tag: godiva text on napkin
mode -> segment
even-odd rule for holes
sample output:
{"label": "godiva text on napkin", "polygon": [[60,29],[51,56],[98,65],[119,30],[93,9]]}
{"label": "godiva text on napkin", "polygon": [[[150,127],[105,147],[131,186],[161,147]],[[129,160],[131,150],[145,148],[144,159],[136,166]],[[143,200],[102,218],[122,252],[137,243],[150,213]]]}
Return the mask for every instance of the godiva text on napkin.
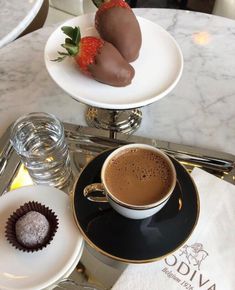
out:
{"label": "godiva text on napkin", "polygon": [[203,247],[202,243],[195,243],[191,245],[185,244],[181,249],[178,254],[173,254],[164,259],[164,261],[167,266],[162,269],[162,272],[166,274],[168,278],[174,280],[177,284],[182,286],[182,289],[193,290],[197,289],[210,290],[216,290],[216,283],[212,281],[207,277],[203,273],[203,262],[207,259],[209,255],[207,251]]}

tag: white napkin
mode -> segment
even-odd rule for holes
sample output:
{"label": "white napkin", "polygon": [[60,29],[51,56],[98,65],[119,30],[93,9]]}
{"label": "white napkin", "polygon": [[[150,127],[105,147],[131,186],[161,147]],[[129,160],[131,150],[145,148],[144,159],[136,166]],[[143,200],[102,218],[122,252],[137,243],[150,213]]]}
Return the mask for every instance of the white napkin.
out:
{"label": "white napkin", "polygon": [[112,288],[112,290],[213,290],[235,290],[235,186],[216,177],[200,169],[193,169],[192,176],[198,189],[200,200],[200,213],[198,223],[192,235],[181,248],[161,261],[148,264],[134,265],[129,265]]}

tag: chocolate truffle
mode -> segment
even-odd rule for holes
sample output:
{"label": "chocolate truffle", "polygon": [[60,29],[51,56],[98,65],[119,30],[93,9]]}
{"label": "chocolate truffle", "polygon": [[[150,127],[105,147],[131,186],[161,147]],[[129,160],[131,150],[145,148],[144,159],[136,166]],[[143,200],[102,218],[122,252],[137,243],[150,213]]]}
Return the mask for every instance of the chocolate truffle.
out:
{"label": "chocolate truffle", "polygon": [[34,211],[30,211],[24,215],[17,221],[15,226],[16,236],[17,240],[23,245],[27,247],[34,247],[38,245],[43,243],[48,234],[50,226],[48,221],[45,216],[38,212]]}
{"label": "chocolate truffle", "polygon": [[54,212],[48,207],[36,201],[30,201],[25,203],[13,212],[6,222],[5,231],[5,235],[10,244],[19,250],[26,252],[33,252],[41,250],[49,245],[53,239],[56,232],[58,228],[59,222],[58,218]]}

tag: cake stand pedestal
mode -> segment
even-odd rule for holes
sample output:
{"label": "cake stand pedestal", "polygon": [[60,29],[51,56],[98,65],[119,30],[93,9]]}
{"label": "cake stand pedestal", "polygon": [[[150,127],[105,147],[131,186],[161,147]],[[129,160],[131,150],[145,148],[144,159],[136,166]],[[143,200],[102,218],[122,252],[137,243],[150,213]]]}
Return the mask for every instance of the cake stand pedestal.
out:
{"label": "cake stand pedestal", "polygon": [[140,109],[124,110],[118,110],[104,109],[92,107],[88,107],[86,115],[86,119],[87,123],[90,127],[94,127],[100,129],[108,130],[114,133],[121,132],[119,133],[131,134],[136,131],[139,127],[141,123],[142,117],[142,113]]}

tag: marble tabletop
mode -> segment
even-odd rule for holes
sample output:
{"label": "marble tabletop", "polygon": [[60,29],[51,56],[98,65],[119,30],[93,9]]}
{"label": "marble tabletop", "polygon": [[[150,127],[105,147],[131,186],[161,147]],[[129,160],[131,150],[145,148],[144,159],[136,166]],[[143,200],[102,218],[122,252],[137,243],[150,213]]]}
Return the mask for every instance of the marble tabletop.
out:
{"label": "marble tabletop", "polygon": [[21,1],[15,0],[0,0],[0,28],[1,26],[0,35],[0,47],[2,47],[8,43],[14,40],[25,30],[35,17],[42,5],[43,0],[19,0]]}
{"label": "marble tabletop", "polygon": [[[136,9],[136,14],[157,23],[167,30],[178,42],[182,50],[184,58],[184,69],[183,74],[179,82],[172,92],[161,100],[143,108],[143,120],[141,126],[134,134],[167,141],[207,148],[235,154],[235,21],[217,16],[180,10],[156,9]],[[85,117],[86,106],[74,100],[55,84],[46,71],[43,56],[44,47],[49,36],[55,28],[54,26],[44,28],[17,40],[0,50],[0,136],[11,122],[24,113],[35,111],[43,111],[52,113],[62,120],[86,126]]]}

